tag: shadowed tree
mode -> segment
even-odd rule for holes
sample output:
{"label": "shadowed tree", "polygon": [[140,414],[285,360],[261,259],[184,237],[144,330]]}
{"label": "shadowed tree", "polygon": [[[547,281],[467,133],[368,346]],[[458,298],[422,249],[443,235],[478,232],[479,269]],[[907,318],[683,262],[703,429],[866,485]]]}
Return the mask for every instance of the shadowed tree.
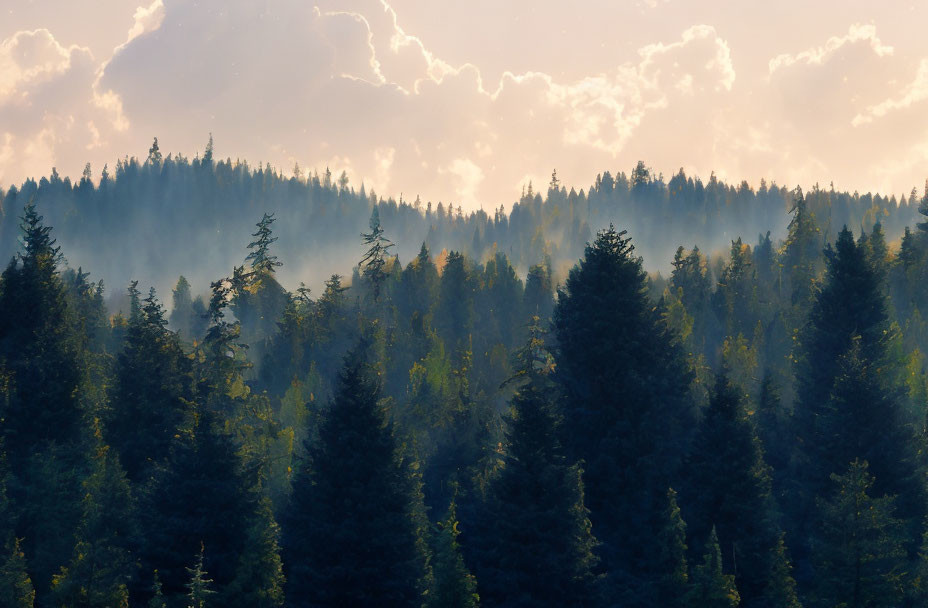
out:
{"label": "shadowed tree", "polygon": [[558,437],[560,432],[553,402],[554,386],[550,376],[554,361],[545,349],[538,317],[534,317],[530,338],[516,356],[516,374],[511,382],[516,384],[506,433],[507,443],[502,470],[490,481],[483,527],[486,531],[478,543],[475,573],[481,598],[487,606],[589,606],[597,604],[594,548],[596,543],[586,509],[580,466],[568,463]]}
{"label": "shadowed tree", "polygon": [[646,276],[626,234],[611,227],[599,233],[578,265],[570,271],[564,290],[560,292],[553,319],[556,336],[557,381],[562,391],[567,456],[583,461],[593,528],[602,542],[601,553],[615,597],[623,596],[628,605],[650,601],[642,595],[648,581],[660,575],[655,562],[667,487],[672,487],[687,447],[694,414],[689,391],[690,376],[678,344],[647,297]]}
{"label": "shadowed tree", "polygon": [[334,397],[319,431],[318,441],[307,446],[308,456],[294,483],[292,498],[284,528],[284,544],[287,584],[287,603],[292,606],[338,606],[351,605],[410,606],[422,601],[426,571],[425,541],[421,511],[421,494],[379,402],[381,395],[379,374],[369,361],[369,342],[364,339],[346,356]]}

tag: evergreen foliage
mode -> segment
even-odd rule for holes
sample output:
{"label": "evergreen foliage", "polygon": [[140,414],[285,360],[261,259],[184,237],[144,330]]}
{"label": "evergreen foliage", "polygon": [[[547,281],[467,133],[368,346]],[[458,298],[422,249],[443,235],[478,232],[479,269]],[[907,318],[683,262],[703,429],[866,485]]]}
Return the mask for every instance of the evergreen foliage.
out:
{"label": "evergreen foliage", "polygon": [[564,396],[565,434],[569,457],[583,460],[592,523],[603,545],[601,554],[618,592],[636,596],[651,577],[659,575],[654,569],[655,545],[667,488],[672,486],[685,452],[694,414],[689,395],[690,376],[673,337],[647,299],[645,275],[629,238],[612,227],[599,233],[594,243],[588,246],[583,260],[571,271],[555,308],[557,379]]}
{"label": "evergreen foliage", "polygon": [[425,538],[417,499],[421,500],[408,462],[397,443],[380,403],[381,390],[378,373],[369,360],[369,343],[365,337],[345,359],[334,397],[320,429],[318,442],[307,447],[308,456],[294,483],[293,493],[284,531],[284,542],[287,583],[287,601],[292,605],[340,606],[347,603],[355,605],[406,606],[422,601],[426,574]]}
{"label": "evergreen foliage", "polygon": [[765,589],[770,583],[768,575],[772,568],[771,561],[780,535],[774,522],[769,469],[764,460],[761,446],[740,396],[726,374],[722,373],[717,376],[713,393],[693,443],[688,462],[688,486],[687,519],[690,536],[695,542],[707,543],[710,532],[717,536],[724,570],[734,574],[744,606],[760,605]]}
{"label": "evergreen foliage", "polygon": [[821,605],[845,605],[853,608],[891,606],[897,606],[902,601],[904,572],[900,566],[905,553],[902,543],[902,527],[895,515],[895,498],[890,496],[874,497],[874,477],[870,474],[867,462],[855,459],[844,474],[832,474],[833,493],[819,504],[822,526],[822,542],[816,545],[817,596]]}
{"label": "evergreen foliage", "polygon": [[740,597],[735,585],[735,576],[723,574],[722,556],[717,535],[713,527],[705,544],[705,552],[701,563],[693,568],[692,584],[688,597],[689,606],[704,608],[735,608],[740,605]]}
{"label": "evergreen foliage", "polygon": [[550,375],[554,362],[544,347],[543,336],[535,316],[528,343],[516,354],[516,392],[512,399],[503,466],[497,477],[490,480],[485,517],[488,538],[483,539],[476,570],[480,596],[488,606],[588,606],[596,603],[595,541],[585,504],[581,468],[566,459],[558,436],[560,432],[552,398],[555,390]]}

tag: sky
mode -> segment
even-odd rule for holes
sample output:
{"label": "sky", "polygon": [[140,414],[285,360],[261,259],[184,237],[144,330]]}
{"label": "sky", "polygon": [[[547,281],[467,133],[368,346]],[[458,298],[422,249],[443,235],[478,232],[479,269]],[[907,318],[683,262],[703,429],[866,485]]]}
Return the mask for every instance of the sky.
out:
{"label": "sky", "polygon": [[78,177],[88,161],[95,177],[125,155],[144,158],[155,135],[163,153],[201,154],[212,132],[216,156],[271,164],[289,174],[293,167],[348,173],[352,186],[365,185],[380,195],[445,202],[471,209],[509,206],[529,182],[546,185],[554,168],[564,184],[586,188],[601,171],[630,171],[638,159],[668,177],[677,171],[758,185],[762,179],[790,186],[833,185],[839,189],[904,194],[928,178],[928,3],[903,1],[603,0],[467,0],[81,0],[0,0],[0,187],[51,172]]}

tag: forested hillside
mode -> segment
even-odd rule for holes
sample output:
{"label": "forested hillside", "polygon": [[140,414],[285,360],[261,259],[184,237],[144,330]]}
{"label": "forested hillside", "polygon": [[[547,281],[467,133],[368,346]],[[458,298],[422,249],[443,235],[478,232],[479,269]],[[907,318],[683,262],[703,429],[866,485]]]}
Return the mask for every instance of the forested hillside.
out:
{"label": "forested hillside", "polygon": [[[23,206],[33,200],[54,227],[71,267],[91,269],[95,277],[118,291],[132,279],[167,290],[181,273],[189,279],[196,293],[206,292],[209,282],[239,259],[252,223],[266,211],[279,217],[277,252],[289,263],[279,271],[285,282],[320,287],[331,273],[349,274],[358,255],[357,236],[365,227],[375,205],[403,263],[415,257],[423,241],[434,252],[457,250],[480,262],[501,251],[524,278],[529,267],[548,258],[557,277],[562,280],[598,230],[614,223],[635,236],[638,253],[645,258],[646,270],[667,272],[675,248],[682,244],[711,254],[727,250],[731,240],[740,237],[751,243],[769,230],[774,241],[785,237],[793,197],[787,188],[762,181],[755,189],[747,183],[727,184],[711,176],[705,181],[680,171],[668,179],[640,163],[629,172],[601,173],[590,186],[562,184],[554,172],[548,184],[527,184],[519,201],[498,201],[498,208],[464,212],[457,201],[421,201],[412,190],[402,200],[384,199],[361,184],[350,184],[345,174],[306,172],[295,166],[286,176],[278,169],[215,156],[211,137],[203,156],[192,159],[162,153],[155,139],[145,160],[126,157],[111,167],[86,168],[80,180],[72,181],[57,174],[10,187],[0,194],[0,260],[15,254],[19,219]],[[841,192],[816,186],[805,197],[826,239],[833,240],[843,225],[869,231],[879,221],[890,242],[899,238],[904,227],[915,221],[918,193],[901,197]]]}
{"label": "forested hillside", "polygon": [[[462,213],[440,205],[386,201],[329,175],[292,176],[211,158],[162,158],[155,145],[146,161],[125,160],[97,185],[89,175],[76,185],[55,176],[8,190],[3,203],[0,246],[11,257],[0,280],[0,606],[84,607],[531,606],[713,607],[928,606],[926,460],[928,304],[928,192],[897,201],[876,196],[763,186],[758,190],[676,175],[666,182],[640,164],[630,176],[603,174],[588,192],[565,189],[554,175],[544,196],[529,189],[511,211]],[[124,305],[108,307],[100,277],[127,277]],[[723,243],[725,252],[708,258],[694,243]],[[320,289],[298,282],[328,275]],[[173,291],[154,289],[170,273]]]}

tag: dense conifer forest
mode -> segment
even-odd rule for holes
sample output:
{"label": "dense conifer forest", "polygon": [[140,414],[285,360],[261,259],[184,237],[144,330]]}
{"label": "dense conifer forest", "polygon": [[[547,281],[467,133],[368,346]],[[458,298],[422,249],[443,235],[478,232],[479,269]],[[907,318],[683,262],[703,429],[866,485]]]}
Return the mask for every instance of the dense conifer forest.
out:
{"label": "dense conifer forest", "polygon": [[254,608],[327,606],[785,608],[928,606],[928,320],[928,190],[901,198],[761,184],[759,189],[677,174],[666,180],[641,163],[628,175],[603,173],[587,191],[568,188],[553,174],[545,190],[530,185],[510,210],[463,212],[451,205],[385,200],[330,173],[292,174],[213,158],[212,141],[200,158],[163,157],[155,140],[146,160],[124,159],[97,181],[89,167],[78,184],[53,174],[6,190],[0,211],[0,250],[8,260],[0,277],[0,607]]}

